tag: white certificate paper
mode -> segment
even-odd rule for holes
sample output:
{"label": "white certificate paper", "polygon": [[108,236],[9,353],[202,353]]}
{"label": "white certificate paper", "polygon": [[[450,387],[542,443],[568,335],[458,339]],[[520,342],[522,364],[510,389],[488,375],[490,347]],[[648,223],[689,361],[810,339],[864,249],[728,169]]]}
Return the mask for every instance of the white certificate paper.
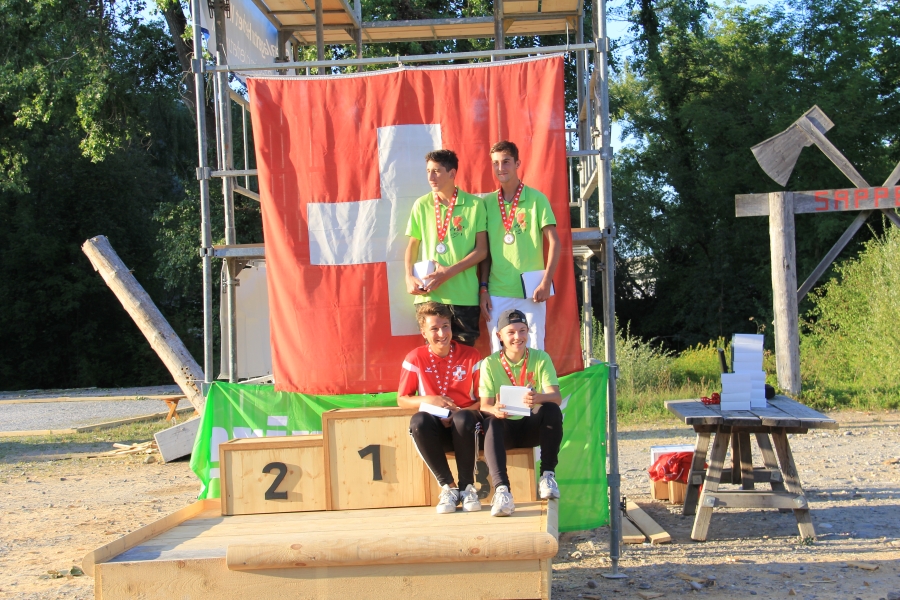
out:
{"label": "white certificate paper", "polygon": [[438,407],[434,405],[426,403],[420,403],[419,410],[421,412],[425,412],[436,416],[440,418],[447,418],[450,414],[450,410],[446,408],[442,407]]}
{"label": "white certificate paper", "polygon": [[504,405],[504,412],[516,416],[529,416],[531,413],[531,409],[524,405],[523,398],[532,388],[521,386],[510,386],[504,385],[500,387],[500,396],[499,403]]}

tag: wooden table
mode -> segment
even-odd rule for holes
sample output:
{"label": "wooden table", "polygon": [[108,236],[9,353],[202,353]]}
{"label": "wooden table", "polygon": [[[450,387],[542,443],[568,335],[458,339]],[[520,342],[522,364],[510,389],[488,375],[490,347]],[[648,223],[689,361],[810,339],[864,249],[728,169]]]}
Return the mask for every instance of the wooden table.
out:
{"label": "wooden table", "polygon": [[[666,401],[666,408],[692,426],[697,434],[693,459],[683,509],[685,515],[696,515],[691,535],[692,539],[702,541],[706,539],[714,507],[757,508],[776,508],[784,511],[793,510],[802,538],[814,538],[815,534],[809,513],[808,503],[802,488],[788,439],[788,433],[807,433],[810,428],[838,429],[836,421],[804,405],[783,396],[775,396],[766,407],[743,411],[721,411],[719,405],[705,405],[699,400]],[[751,432],[755,437],[764,463],[762,467],[753,467],[750,440]],[[729,441],[732,446],[732,465],[728,470],[724,468]],[[741,485],[741,490],[719,491],[722,483]],[[708,469],[704,469],[711,438],[715,433]],[[768,483],[771,491],[755,489],[755,483]]]}

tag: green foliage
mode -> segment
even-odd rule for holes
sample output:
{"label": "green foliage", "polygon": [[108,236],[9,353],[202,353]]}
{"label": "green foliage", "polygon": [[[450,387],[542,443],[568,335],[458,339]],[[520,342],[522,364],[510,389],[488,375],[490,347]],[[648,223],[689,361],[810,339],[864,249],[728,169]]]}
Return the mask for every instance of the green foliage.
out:
{"label": "green foliage", "polygon": [[[900,14],[885,0],[796,0],[785,6],[747,8],[737,3],[715,8],[700,0],[633,0],[629,3],[635,39],[633,59],[621,65],[610,91],[614,119],[618,118],[632,141],[617,153],[613,166],[613,192],[618,233],[617,312],[641,336],[658,338],[674,350],[737,332],[753,332],[750,316],[767,323],[772,319],[767,222],[764,218],[734,218],[734,194],[778,190],[756,164],[748,148],[785,128],[816,103],[836,122],[828,137],[872,181],[882,181],[900,158],[897,133],[900,129]],[[799,273],[809,273],[855,215],[798,215],[796,240]],[[848,186],[845,177],[813,146],[803,151],[787,188],[801,190]],[[859,248],[851,243],[848,254]]]}
{"label": "green foliage", "polygon": [[801,341],[801,364],[805,401],[821,409],[844,407],[900,409],[900,381],[897,377],[896,359],[900,354],[900,328],[898,324],[900,301],[900,229],[890,226],[885,234],[868,241],[858,258],[847,260],[836,267],[837,277],[813,292],[813,306],[804,319]]}

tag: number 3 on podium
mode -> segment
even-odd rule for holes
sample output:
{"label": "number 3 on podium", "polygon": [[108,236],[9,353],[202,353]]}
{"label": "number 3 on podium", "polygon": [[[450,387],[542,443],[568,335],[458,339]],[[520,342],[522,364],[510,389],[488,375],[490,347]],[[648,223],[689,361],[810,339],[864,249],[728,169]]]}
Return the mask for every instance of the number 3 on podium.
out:
{"label": "number 3 on podium", "polygon": [[372,457],[373,477],[373,481],[381,481],[383,480],[381,468],[381,447],[377,444],[371,444],[357,451],[361,459],[371,455]]}

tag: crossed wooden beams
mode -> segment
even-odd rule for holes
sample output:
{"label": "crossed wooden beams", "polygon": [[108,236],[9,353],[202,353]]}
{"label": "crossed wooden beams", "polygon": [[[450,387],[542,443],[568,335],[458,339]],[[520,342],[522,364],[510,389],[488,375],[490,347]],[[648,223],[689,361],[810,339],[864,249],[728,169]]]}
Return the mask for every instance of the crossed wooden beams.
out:
{"label": "crossed wooden beams", "polygon": [[[780,185],[785,185],[803,148],[815,144],[857,188],[735,195],[736,217],[769,216],[778,383],[781,388],[794,395],[800,393],[798,304],[821,277],[868,218],[876,211],[880,211],[896,226],[900,227],[900,217],[894,209],[900,206],[900,163],[881,187],[872,187],[824,134],[835,125],[818,106],[813,106],[786,130],[758,144],[751,149],[762,169]],[[793,214],[803,213],[844,212],[860,211],[855,219],[798,289],[797,285]]]}

